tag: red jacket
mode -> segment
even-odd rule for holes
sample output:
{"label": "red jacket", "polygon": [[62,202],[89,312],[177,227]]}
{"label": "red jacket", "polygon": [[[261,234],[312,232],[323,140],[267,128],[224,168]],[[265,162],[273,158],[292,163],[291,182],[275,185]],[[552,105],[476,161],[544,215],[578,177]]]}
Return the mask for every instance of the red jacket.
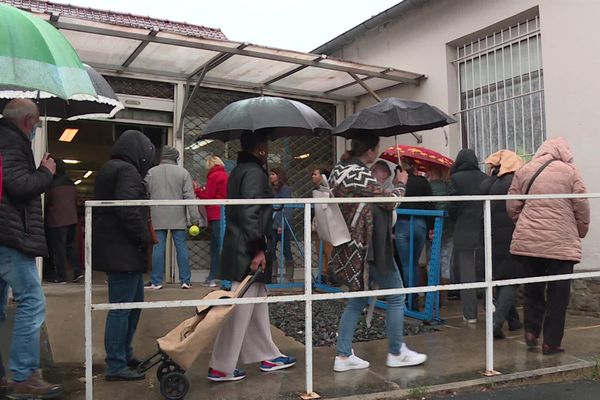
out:
{"label": "red jacket", "polygon": [[[205,187],[195,189],[195,194],[198,199],[227,199],[227,190],[228,176],[223,166],[217,165],[210,170],[207,175],[207,181]],[[206,206],[208,222],[220,221],[221,212],[219,206]]]}

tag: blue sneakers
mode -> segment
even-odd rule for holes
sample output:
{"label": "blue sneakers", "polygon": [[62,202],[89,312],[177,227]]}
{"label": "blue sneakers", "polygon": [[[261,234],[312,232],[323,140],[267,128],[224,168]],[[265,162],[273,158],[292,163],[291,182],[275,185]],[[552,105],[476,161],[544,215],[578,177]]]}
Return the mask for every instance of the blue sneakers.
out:
{"label": "blue sneakers", "polygon": [[296,358],[289,356],[281,356],[271,360],[263,361],[260,366],[260,370],[264,372],[268,372],[280,370],[292,367],[296,364]]}
{"label": "blue sneakers", "polygon": [[216,370],[212,368],[209,368],[208,376],[208,380],[215,382],[221,382],[238,381],[244,379],[246,376],[246,372],[242,369],[235,369],[233,373],[229,374]]}

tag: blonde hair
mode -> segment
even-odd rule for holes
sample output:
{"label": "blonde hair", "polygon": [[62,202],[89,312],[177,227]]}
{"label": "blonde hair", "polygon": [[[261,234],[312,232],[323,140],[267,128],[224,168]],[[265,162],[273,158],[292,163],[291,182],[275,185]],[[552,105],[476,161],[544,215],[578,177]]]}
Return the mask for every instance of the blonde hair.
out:
{"label": "blonde hair", "polygon": [[216,166],[224,166],[224,161],[223,163],[222,159],[217,156],[213,155],[210,155],[206,161],[206,169],[210,170],[211,169]]}

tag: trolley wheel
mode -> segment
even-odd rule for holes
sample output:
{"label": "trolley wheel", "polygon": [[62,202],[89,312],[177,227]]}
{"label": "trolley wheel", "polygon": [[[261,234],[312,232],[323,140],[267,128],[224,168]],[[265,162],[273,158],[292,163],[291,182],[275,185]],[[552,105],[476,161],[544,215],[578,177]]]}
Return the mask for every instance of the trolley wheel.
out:
{"label": "trolley wheel", "polygon": [[183,372],[181,368],[178,365],[171,361],[163,361],[158,367],[156,373],[157,378],[159,382],[161,382],[163,377],[168,374],[174,372]]}
{"label": "trolley wheel", "polygon": [[183,372],[176,371],[178,372],[171,372],[164,375],[160,383],[160,392],[166,399],[171,400],[180,400],[184,398],[187,394],[189,390],[190,386],[189,379],[185,376]]}

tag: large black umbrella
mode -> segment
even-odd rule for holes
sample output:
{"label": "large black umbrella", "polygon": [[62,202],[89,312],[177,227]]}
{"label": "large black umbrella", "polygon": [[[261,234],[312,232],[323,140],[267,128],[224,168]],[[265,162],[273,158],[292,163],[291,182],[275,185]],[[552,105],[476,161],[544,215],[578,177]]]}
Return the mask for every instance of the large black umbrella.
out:
{"label": "large black umbrella", "polygon": [[442,127],[456,122],[454,119],[434,106],[421,102],[404,100],[397,98],[386,98],[386,99],[370,107],[364,109],[350,116],[341,123],[331,132],[335,135],[351,138],[356,132],[367,130],[379,136],[391,136]]}
{"label": "large black umbrella", "polygon": [[117,97],[115,93],[106,80],[95,70],[91,67],[84,64],[85,69],[96,91],[97,95],[72,95],[67,101],[52,94],[41,91],[34,91],[12,86],[0,86],[0,111],[11,100],[15,98],[27,98],[36,101],[40,104],[40,111],[42,115],[50,119],[67,119],[72,120],[84,118],[111,118],[124,107]]}
{"label": "large black umbrella", "polygon": [[202,140],[215,139],[223,141],[238,139],[242,133],[270,129],[270,137],[274,139],[293,136],[314,136],[329,133],[332,129],[331,125],[312,108],[300,102],[282,98],[261,96],[231,103],[213,117],[208,123],[203,133],[196,140]]}

